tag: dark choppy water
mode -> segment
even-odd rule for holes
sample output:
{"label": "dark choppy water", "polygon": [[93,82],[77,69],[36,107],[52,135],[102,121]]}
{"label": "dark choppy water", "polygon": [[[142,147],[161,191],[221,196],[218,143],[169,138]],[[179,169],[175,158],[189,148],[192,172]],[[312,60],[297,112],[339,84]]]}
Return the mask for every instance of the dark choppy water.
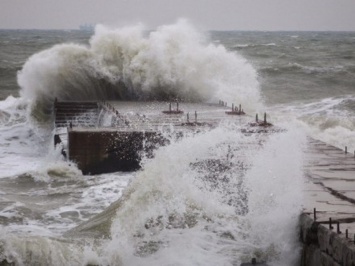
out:
{"label": "dark choppy water", "polygon": [[265,101],[270,104],[289,103],[296,101],[321,100],[325,98],[336,97],[354,94],[355,56],[354,43],[355,45],[355,32],[222,32],[218,32],[211,35],[219,40],[231,50],[239,53],[246,57],[253,65],[256,68],[260,78],[261,91],[265,97]]}
{"label": "dark choppy water", "polygon": [[[297,247],[296,218],[302,207],[302,148],[307,134],[341,147],[346,146],[355,150],[355,49],[355,33],[313,32],[212,32],[205,36],[186,23],[180,22],[148,33],[137,27],[112,30],[100,26],[94,34],[77,31],[0,31],[0,261],[5,257],[21,265],[83,265],[87,264],[114,265],[236,265],[254,256],[267,260],[274,265],[296,265],[298,256]],[[248,113],[268,111],[271,120],[289,130],[263,140],[264,146],[254,145],[260,141],[256,136],[246,137],[238,133],[238,125],[222,125],[217,129],[194,136],[189,136],[157,151],[154,159],[145,160],[141,171],[133,173],[117,173],[87,177],[82,175],[72,163],[64,161],[59,150],[52,149],[52,124],[46,121],[47,111],[55,97],[63,100],[128,99],[166,99],[175,97],[197,101],[216,101],[220,99],[230,102],[242,103]],[[91,239],[77,240],[62,237],[63,233],[105,209],[108,205],[121,197],[122,193],[127,194],[118,205],[117,216],[111,216],[110,239],[95,242]]]}
{"label": "dark choppy water", "polygon": [[65,42],[87,43],[90,33],[77,31],[57,31],[35,30],[0,30],[0,77],[1,81],[0,94],[0,99],[4,99],[9,95],[18,96],[19,88],[17,81],[17,72],[21,69],[23,65],[30,56],[42,50],[52,47],[53,45]]}

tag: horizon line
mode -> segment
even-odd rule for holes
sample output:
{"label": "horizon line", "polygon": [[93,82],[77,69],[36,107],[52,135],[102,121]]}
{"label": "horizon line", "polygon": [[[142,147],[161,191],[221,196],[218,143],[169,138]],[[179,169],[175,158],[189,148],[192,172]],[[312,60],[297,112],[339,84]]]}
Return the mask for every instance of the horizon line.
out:
{"label": "horizon line", "polygon": [[[336,30],[332,29],[326,30],[314,30],[316,29],[304,30],[305,29],[297,30],[293,29],[289,30],[281,29],[283,30],[268,30],[248,29],[210,29],[205,31],[216,32],[355,32],[355,30]],[[22,31],[20,30],[27,31],[35,30],[38,31],[75,31],[90,32],[94,32],[94,30],[85,30],[78,28],[0,28],[0,31],[4,30],[11,31]],[[145,31],[155,31],[155,29],[149,29]]]}

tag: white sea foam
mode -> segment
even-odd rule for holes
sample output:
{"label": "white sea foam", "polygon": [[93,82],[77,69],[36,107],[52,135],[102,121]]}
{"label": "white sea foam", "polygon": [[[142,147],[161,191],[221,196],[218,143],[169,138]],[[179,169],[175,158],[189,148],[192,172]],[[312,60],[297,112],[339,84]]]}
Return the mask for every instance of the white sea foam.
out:
{"label": "white sea foam", "polygon": [[352,107],[350,106],[355,106],[355,99],[352,95],[340,97],[326,98],[319,101],[306,103],[302,102],[284,105],[275,106],[271,109],[274,114],[274,118],[276,122],[287,121],[292,121],[299,124],[313,138],[318,139],[342,149],[346,146],[349,151],[355,151],[355,146],[354,142],[355,138],[355,122],[353,118]]}
{"label": "white sea foam", "polygon": [[[38,108],[49,112],[54,98],[70,100],[95,100],[112,97],[123,98],[131,96],[120,91],[122,83],[133,93],[162,97],[168,93],[190,100],[216,101],[220,99],[242,103],[245,110],[257,108],[260,104],[260,97],[256,73],[252,66],[238,54],[227,51],[223,46],[210,43],[204,35],[198,32],[186,21],[180,21],[174,25],[163,26],[148,34],[139,26],[116,29],[109,29],[103,26],[98,26],[88,45],[69,44],[60,44],[36,54],[29,58],[18,75],[18,82],[21,87],[21,98],[15,98],[11,96],[0,102],[0,121],[1,125],[0,144],[1,149],[0,162],[1,178],[21,177],[28,186],[38,186],[36,191],[22,191],[24,198],[32,196],[34,201],[41,197],[45,198],[57,192],[61,195],[67,195],[71,200],[61,209],[55,204],[63,204],[59,199],[57,203],[47,202],[52,211],[40,210],[40,215],[46,214],[42,221],[33,221],[33,232],[37,232],[37,228],[48,222],[48,228],[52,228],[54,234],[61,232],[65,226],[69,227],[82,218],[79,213],[77,220],[63,219],[60,215],[65,212],[75,212],[86,204],[94,206],[96,200],[101,206],[92,208],[87,213],[91,215],[101,210],[116,198],[117,188],[111,191],[106,187],[101,188],[100,184],[93,185],[93,191],[78,188],[84,178],[74,164],[63,160],[60,149],[53,149],[51,122],[37,124],[27,112],[27,106],[36,112]],[[119,182],[108,181],[100,175],[101,180],[105,180],[114,188],[120,187]],[[32,231],[31,228],[13,226],[14,231]],[[85,198],[77,202],[70,197],[81,193]],[[12,206],[14,216],[18,214],[17,206]],[[114,93],[107,91],[107,87],[114,90]],[[60,225],[60,219],[67,220]],[[42,234],[47,234],[46,228]]]}
{"label": "white sea foam", "polygon": [[[124,265],[168,264],[179,265],[236,265],[255,256],[260,260],[267,260],[275,265],[296,265],[298,256],[297,249],[297,216],[301,210],[303,173],[302,168],[302,144],[305,138],[303,133],[293,128],[287,132],[278,134],[269,139],[261,150],[253,136],[247,137],[237,133],[233,128],[221,128],[196,136],[187,137],[180,141],[158,150],[154,158],[146,162],[144,168],[131,185],[117,214],[112,226],[112,238],[95,257],[96,263],[118,265],[117,260]],[[219,171],[214,172],[214,166],[210,163],[215,159],[219,159]],[[207,171],[199,167],[199,162],[206,162]],[[240,213],[241,209],[248,210],[246,214]],[[240,149],[246,145],[249,149]],[[292,153],[284,146],[288,145]],[[213,184],[213,178],[219,180]],[[230,204],[232,197],[235,204]],[[227,166],[226,170],[220,170]]]}
{"label": "white sea foam", "polygon": [[[146,160],[144,166],[126,192],[123,205],[118,211],[111,228],[112,238],[107,243],[87,246],[78,243],[58,242],[51,238],[102,210],[119,197],[133,176],[119,173],[94,177],[83,177],[74,166],[62,161],[60,150],[52,149],[49,130],[44,132],[30,124],[25,110],[30,100],[34,109],[38,103],[53,101],[54,97],[65,100],[96,99],[108,98],[121,99],[147,96],[163,98],[167,95],[202,101],[226,100],[243,104],[247,111],[257,109],[260,101],[256,72],[246,60],[239,55],[228,51],[219,44],[210,44],[206,38],[187,23],[181,21],[174,25],[164,26],[148,34],[141,26],[113,29],[99,26],[87,46],[72,44],[62,44],[32,56],[26,63],[18,76],[22,97],[18,99],[12,97],[0,102],[0,146],[5,155],[0,158],[1,178],[27,173],[16,180],[25,182],[24,187],[35,184],[33,188],[19,193],[23,201],[9,202],[0,215],[10,220],[23,218],[23,212],[32,209],[33,214],[26,216],[23,224],[14,222],[5,229],[0,228],[0,239],[4,245],[4,255],[15,257],[20,264],[81,265],[85,263],[113,265],[237,265],[255,256],[277,265],[296,265],[298,253],[296,223],[302,200],[302,149],[304,134],[290,125],[302,123],[309,134],[341,147],[348,145],[349,150],[354,149],[354,121],[351,113],[340,106],[353,98],[332,98],[308,104],[290,104],[273,108],[271,116],[274,123],[283,126],[289,130],[259,140],[254,136],[244,137],[235,126],[222,126],[210,132],[185,138],[157,151],[155,158]],[[312,69],[302,65],[292,65],[297,68],[313,73],[342,71],[342,67]],[[6,197],[6,192],[0,192],[1,197]],[[265,45],[275,46],[274,42]]]}
{"label": "white sea foam", "polygon": [[335,73],[344,72],[345,70],[344,66],[339,65],[331,66],[321,66],[323,67],[317,66],[306,66],[301,64],[295,63],[289,63],[289,67],[293,67],[301,69],[306,73],[308,74],[321,73]]}
{"label": "white sea foam", "polygon": [[1,150],[0,157],[0,178],[17,175],[36,168],[38,164],[37,158],[42,151],[40,144],[42,140],[43,134],[40,129],[31,126],[27,119],[27,112],[26,110],[27,102],[21,99],[10,96],[3,101],[0,101],[0,146]]}
{"label": "white sea foam", "polygon": [[73,44],[60,44],[34,55],[27,61],[18,75],[18,82],[21,88],[21,96],[35,103],[51,101],[56,97],[60,100],[105,99],[138,99],[142,98],[163,99],[176,97],[187,100],[202,101],[212,101],[225,100],[241,103],[249,110],[258,107],[260,103],[260,97],[256,72],[250,64],[242,57],[235,53],[229,52],[221,45],[209,43],[204,35],[195,30],[188,22],[181,20],[174,25],[162,26],[146,36],[142,26],[129,27],[118,29],[110,29],[101,25],[97,26],[88,46]]}
{"label": "white sea foam", "polygon": [[250,46],[254,46],[250,44],[237,44],[232,47],[237,48],[245,48]]}
{"label": "white sea foam", "polygon": [[276,43],[268,43],[266,44],[261,44],[264,46],[277,46]]}
{"label": "white sea foam", "polygon": [[272,136],[262,149],[253,160],[253,167],[246,175],[245,179],[249,188],[249,207],[250,211],[247,215],[250,225],[250,237],[258,247],[267,250],[271,253],[275,252],[279,254],[273,265],[296,265],[299,258],[299,246],[297,233],[298,219],[303,201],[303,152],[306,142],[305,133],[294,125],[284,124],[288,131],[287,133]]}

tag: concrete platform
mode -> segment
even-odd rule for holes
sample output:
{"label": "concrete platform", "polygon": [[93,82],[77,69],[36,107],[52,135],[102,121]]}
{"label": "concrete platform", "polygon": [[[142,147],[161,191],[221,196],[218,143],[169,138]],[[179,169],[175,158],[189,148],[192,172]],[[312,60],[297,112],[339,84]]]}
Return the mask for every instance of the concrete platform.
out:
{"label": "concrete platform", "polygon": [[303,248],[301,265],[309,266],[330,265],[355,265],[355,158],[353,153],[346,153],[342,150],[317,140],[309,139],[308,149],[306,151],[306,162],[305,171],[306,181],[304,189],[304,212],[300,218],[301,235],[300,238],[303,243]]}
{"label": "concrete platform", "polygon": [[345,151],[317,140],[309,139],[309,145],[306,154],[306,159],[305,174],[307,179],[304,192],[305,196],[304,208],[306,212],[313,213],[313,209],[316,208],[318,221],[328,221],[330,217],[336,220],[348,214],[355,217],[355,159],[354,155],[349,153],[345,154]]}
{"label": "concrete platform", "polygon": [[108,102],[89,103],[71,102],[63,103],[55,102],[55,122],[56,128],[55,145],[60,144],[64,147],[62,152],[70,160],[76,163],[84,174],[96,174],[120,171],[133,171],[139,169],[141,156],[151,156],[152,150],[161,145],[168,144],[170,136],[177,137],[189,132],[196,133],[216,127],[221,123],[233,123],[245,125],[254,118],[248,116],[243,112],[231,112],[231,107],[220,104],[183,103],[173,102],[121,102],[112,101]]}

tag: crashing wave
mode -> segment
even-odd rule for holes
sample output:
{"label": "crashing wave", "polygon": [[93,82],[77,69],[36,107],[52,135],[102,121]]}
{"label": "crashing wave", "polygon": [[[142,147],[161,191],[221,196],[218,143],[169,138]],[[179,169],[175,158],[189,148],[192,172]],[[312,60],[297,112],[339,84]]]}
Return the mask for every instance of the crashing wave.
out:
{"label": "crashing wave", "polygon": [[18,82],[21,88],[20,95],[31,101],[32,113],[51,113],[51,106],[54,99],[75,101],[92,100],[166,100],[179,99],[185,101],[205,102],[226,99],[254,108],[260,103],[260,96],[256,72],[246,59],[235,53],[227,51],[222,45],[218,45],[208,42],[206,37],[193,28],[188,22],[182,20],[173,25],[163,26],[147,34],[142,26],[129,27],[118,29],[110,29],[101,25],[97,26],[88,46],[76,44],[60,44],[31,56],[18,74]]}

